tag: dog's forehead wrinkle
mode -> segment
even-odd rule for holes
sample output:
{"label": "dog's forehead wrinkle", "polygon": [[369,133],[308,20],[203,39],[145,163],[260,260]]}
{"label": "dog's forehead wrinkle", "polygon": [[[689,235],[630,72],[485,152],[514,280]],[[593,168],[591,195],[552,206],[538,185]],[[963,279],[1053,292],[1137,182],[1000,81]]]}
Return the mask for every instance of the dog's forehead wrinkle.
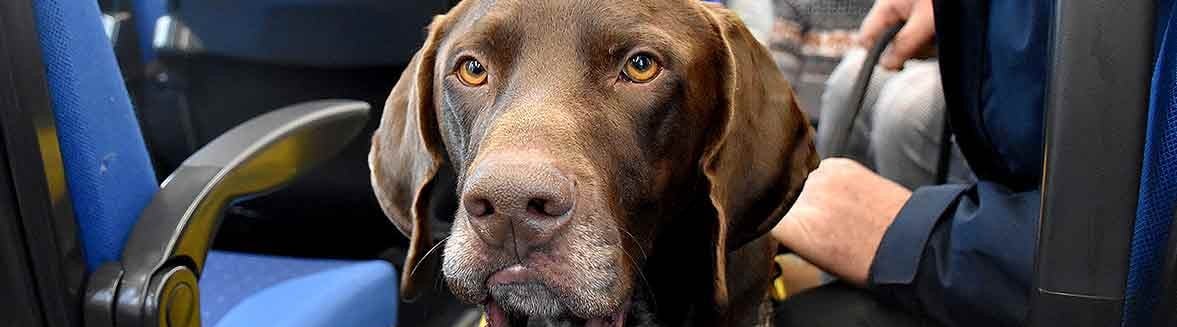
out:
{"label": "dog's forehead wrinkle", "polygon": [[490,134],[493,123],[502,112],[491,110],[484,110],[477,115],[479,116],[473,126],[469,138],[473,139],[469,143],[467,155],[462,160],[474,160],[478,152],[486,141]]}
{"label": "dog's forehead wrinkle", "polygon": [[666,50],[666,55],[676,60],[678,54],[687,53],[693,42],[680,42],[685,37],[689,37],[706,21],[699,17],[684,17],[698,14],[682,4],[671,1],[645,1],[619,2],[605,7],[595,1],[580,0],[576,1],[503,1],[483,2],[461,19],[454,37],[461,44],[477,44],[498,52],[504,58],[527,58],[524,63],[544,58],[573,58],[569,55],[610,55],[622,48],[644,42]]}
{"label": "dog's forehead wrinkle", "polygon": [[461,102],[456,101],[451,94],[446,94],[441,97],[441,108],[442,112],[437,115],[442,125],[443,136],[442,140],[452,160],[456,166],[455,169],[461,170],[467,156],[477,144],[467,141],[468,137],[462,133],[467,130],[468,119],[463,118],[461,111],[456,108]]}

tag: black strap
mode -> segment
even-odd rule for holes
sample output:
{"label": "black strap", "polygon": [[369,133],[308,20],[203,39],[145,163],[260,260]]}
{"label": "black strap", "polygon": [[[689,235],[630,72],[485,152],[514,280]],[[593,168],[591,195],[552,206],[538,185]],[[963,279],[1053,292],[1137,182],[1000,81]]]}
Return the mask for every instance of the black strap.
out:
{"label": "black strap", "polygon": [[833,144],[837,148],[830,152],[836,156],[844,156],[848,155],[848,145],[846,141],[850,139],[857,119],[861,112],[864,104],[866,94],[875,68],[883,52],[887,46],[893,39],[902,26],[902,24],[891,27],[885,31],[875,43],[867,54],[861,67],[856,80],[851,89],[851,93],[846,104],[850,108],[845,108],[847,112],[851,112],[849,123],[846,128],[842,144]]}
{"label": "black strap", "polygon": [[[846,128],[842,144],[833,144],[837,148],[831,153],[837,156],[849,156],[848,141],[851,137],[858,118],[863,108],[866,94],[868,90],[873,73],[883,52],[904,25],[899,24],[886,30],[872,46],[865,58],[851,91],[847,105],[846,111],[851,112],[849,123]],[[936,174],[936,184],[946,184],[950,167],[950,159],[952,148],[948,114],[944,112],[944,122],[941,135]]]}

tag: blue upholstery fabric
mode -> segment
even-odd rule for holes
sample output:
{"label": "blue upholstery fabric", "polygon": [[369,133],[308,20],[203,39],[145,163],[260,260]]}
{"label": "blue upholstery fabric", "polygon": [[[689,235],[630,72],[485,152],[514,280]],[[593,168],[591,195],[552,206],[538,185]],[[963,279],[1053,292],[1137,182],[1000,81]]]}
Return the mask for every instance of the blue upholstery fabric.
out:
{"label": "blue upholstery fabric", "polygon": [[396,270],[386,261],[372,261],[316,260],[218,252],[209,253],[203,277],[200,281],[202,323],[206,326],[232,327],[237,326],[357,326],[387,327],[395,325],[398,298]]}
{"label": "blue upholstery fabric", "polygon": [[1162,270],[1162,262],[1177,201],[1177,30],[1177,24],[1170,15],[1173,3],[1161,0],[1157,6],[1162,15],[1158,18],[1160,43],[1153,77],[1139,201],[1131,248],[1123,326],[1142,326],[1150,324],[1160,285],[1158,277]]}
{"label": "blue upholstery fabric", "polygon": [[58,132],[63,162],[88,268],[93,269],[104,262],[116,260],[137,217],[157,190],[154,174],[132,107],[116,63],[113,51],[103,31],[97,1],[88,0],[36,0],[34,7]]}

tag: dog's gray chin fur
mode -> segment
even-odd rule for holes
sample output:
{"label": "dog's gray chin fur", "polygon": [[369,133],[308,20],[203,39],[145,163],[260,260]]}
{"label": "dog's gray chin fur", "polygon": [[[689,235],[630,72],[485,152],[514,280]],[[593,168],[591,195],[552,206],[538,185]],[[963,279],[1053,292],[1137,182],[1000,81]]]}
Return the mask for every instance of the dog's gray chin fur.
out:
{"label": "dog's gray chin fur", "polygon": [[[652,312],[647,299],[643,296],[638,295],[631,298],[632,303],[626,308],[625,317],[625,321],[622,325],[626,327],[649,327],[662,326],[657,320]],[[572,317],[567,314],[563,314],[549,317],[526,315],[521,311],[513,311],[511,314],[516,316],[523,315],[527,316],[523,325],[528,326],[551,327],[581,327],[585,325],[586,321],[581,318]],[[516,296],[529,295],[532,293],[520,292],[516,292],[519,290],[511,290],[504,289],[490,292],[492,294],[508,294],[507,296]],[[500,302],[494,302],[505,310],[510,310]],[[543,296],[555,296],[545,289],[543,290],[549,294]],[[535,305],[539,301],[533,302],[522,302]]]}
{"label": "dog's gray chin fur", "polygon": [[555,318],[568,314],[568,308],[559,301],[559,297],[541,283],[529,283],[524,284],[503,285],[490,288],[489,291],[495,302],[508,312],[538,318]]}

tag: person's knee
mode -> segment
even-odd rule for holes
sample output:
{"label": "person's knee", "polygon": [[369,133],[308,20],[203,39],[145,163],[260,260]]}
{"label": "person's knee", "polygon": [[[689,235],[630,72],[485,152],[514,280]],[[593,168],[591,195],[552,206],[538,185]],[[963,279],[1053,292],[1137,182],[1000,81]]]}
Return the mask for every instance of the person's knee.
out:
{"label": "person's knee", "polygon": [[872,131],[870,147],[874,154],[873,160],[878,173],[907,187],[911,188],[935,182],[935,173],[942,134],[945,107],[937,70],[922,68],[915,65],[910,66],[885,86],[874,109],[874,127]]}
{"label": "person's knee", "polygon": [[[940,135],[945,107],[938,71],[924,67],[911,67],[890,81],[884,87],[875,105],[873,120],[875,124],[871,138],[882,146],[902,144],[918,144],[930,142],[935,143],[935,138]],[[874,149],[878,151],[891,151],[897,149]]]}
{"label": "person's knee", "polygon": [[936,133],[928,120],[924,116],[928,113],[921,110],[914,110],[910,107],[893,107],[889,108],[880,108],[874,117],[874,127],[870,136],[873,150],[877,153],[893,153],[902,151],[905,146],[916,144],[925,143],[929,137]]}

